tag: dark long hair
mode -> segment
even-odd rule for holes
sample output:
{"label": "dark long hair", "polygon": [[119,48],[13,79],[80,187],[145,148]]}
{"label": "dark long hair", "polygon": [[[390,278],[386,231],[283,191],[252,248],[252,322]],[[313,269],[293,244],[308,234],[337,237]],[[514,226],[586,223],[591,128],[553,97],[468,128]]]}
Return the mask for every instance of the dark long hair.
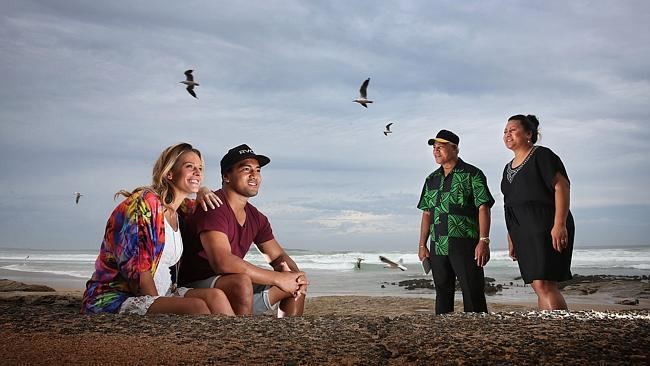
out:
{"label": "dark long hair", "polygon": [[514,120],[519,121],[524,130],[531,133],[531,141],[534,145],[536,143],[540,135],[539,130],[539,121],[535,115],[525,115],[520,114],[509,117],[508,121]]}

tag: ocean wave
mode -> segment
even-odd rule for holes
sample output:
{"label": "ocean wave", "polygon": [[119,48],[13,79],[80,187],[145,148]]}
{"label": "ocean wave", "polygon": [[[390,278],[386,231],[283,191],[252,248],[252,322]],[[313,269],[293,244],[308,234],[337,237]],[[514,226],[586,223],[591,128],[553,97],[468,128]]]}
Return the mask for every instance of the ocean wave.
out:
{"label": "ocean wave", "polygon": [[0,261],[10,261],[14,262],[29,261],[52,262],[85,262],[94,263],[97,257],[97,254],[92,255],[86,254],[27,254],[23,255],[13,254],[0,254]]}
{"label": "ocean wave", "polygon": [[631,268],[643,270],[650,270],[650,264],[647,264],[643,263],[645,264],[632,265]]}
{"label": "ocean wave", "polygon": [[[379,256],[383,256],[397,262],[401,259],[406,267],[419,265],[419,259],[417,253],[407,252],[341,252],[312,254],[304,252],[300,253],[289,253],[300,268],[326,270],[345,270],[354,269],[358,257],[364,259],[361,266],[383,267],[384,264],[380,261]],[[646,258],[643,252],[625,250],[612,249],[608,250],[578,250],[573,253],[572,268],[582,268],[623,269],[627,268],[640,270],[649,269],[650,265],[650,258]],[[517,268],[519,264],[510,258],[507,250],[492,250],[491,258],[486,268],[506,269]],[[262,256],[257,252],[251,252],[246,256],[246,260],[263,267],[267,265]]]}
{"label": "ocean wave", "polygon": [[[29,272],[38,272],[87,277],[92,273],[93,265],[97,255],[94,251],[74,251],[66,252],[60,251],[0,250],[0,265],[5,265],[4,269]],[[419,268],[419,259],[416,251],[381,251],[373,252],[365,251],[331,252],[288,249],[288,253],[301,269],[311,270],[351,271],[356,267],[357,258],[363,258],[362,268],[369,270],[379,270],[385,266],[378,257],[383,256],[397,262],[401,259],[408,269]],[[600,268],[604,271],[611,269],[629,269],[633,271],[642,271],[650,269],[650,248],[642,248],[628,249],[580,249],[574,250],[571,267],[576,270]],[[485,270],[493,269],[498,271],[518,268],[518,263],[510,259],[507,250],[491,250],[491,259]],[[260,252],[253,247],[245,259],[258,266],[268,269],[268,265]]]}
{"label": "ocean wave", "polygon": [[21,265],[10,265],[6,266],[0,267],[2,269],[13,271],[23,272],[42,273],[67,276],[78,278],[89,278],[92,274],[92,270],[65,270],[47,269],[35,268],[27,266]]}

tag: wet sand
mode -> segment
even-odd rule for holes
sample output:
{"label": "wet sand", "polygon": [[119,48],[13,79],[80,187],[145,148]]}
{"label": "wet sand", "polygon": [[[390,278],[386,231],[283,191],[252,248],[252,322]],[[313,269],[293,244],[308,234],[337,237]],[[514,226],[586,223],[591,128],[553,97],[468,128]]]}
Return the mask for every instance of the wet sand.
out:
{"label": "wet sand", "polygon": [[457,313],[441,316],[432,315],[433,302],[430,298],[343,296],[308,298],[305,316],[292,319],[276,319],[270,315],[254,317],[188,316],[167,315],[145,316],[107,314],[88,316],[78,314],[81,294],[79,290],[47,292],[7,291],[0,293],[0,349],[3,365],[26,364],[209,364],[224,365],[257,364],[287,365],[300,364],[355,364],[372,365],[395,364],[647,364],[650,360],[650,307],[645,298],[639,305],[589,304],[582,302],[581,306],[597,310],[565,312],[540,312],[534,310],[535,304],[489,303],[490,314],[473,314]]}

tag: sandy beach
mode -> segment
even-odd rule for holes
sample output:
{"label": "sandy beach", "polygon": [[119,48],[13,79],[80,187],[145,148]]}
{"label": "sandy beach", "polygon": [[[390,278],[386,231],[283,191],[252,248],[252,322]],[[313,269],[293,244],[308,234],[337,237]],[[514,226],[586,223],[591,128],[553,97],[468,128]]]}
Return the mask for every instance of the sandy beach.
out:
{"label": "sandy beach", "polygon": [[[4,280],[0,285],[0,335],[4,340],[0,346],[3,365],[34,364],[212,364],[223,365],[256,364],[291,365],[296,364],[415,364],[647,364],[650,360],[650,303],[644,294],[648,286],[647,282],[637,281],[639,305],[623,305],[602,301],[606,290],[579,295],[569,293],[580,289],[569,289],[566,293],[572,312],[534,312],[535,304],[489,302],[490,314],[466,314],[459,312],[443,316],[432,316],[432,299],[411,297],[328,296],[308,299],[305,316],[293,319],[276,319],[271,315],[255,317],[187,316],[165,315],[152,316],[110,315],[83,316],[78,314],[81,291],[48,291]],[[590,283],[591,288],[612,288],[612,281]],[[577,296],[583,297],[581,302],[572,301]],[[616,292],[625,287],[618,284]]]}

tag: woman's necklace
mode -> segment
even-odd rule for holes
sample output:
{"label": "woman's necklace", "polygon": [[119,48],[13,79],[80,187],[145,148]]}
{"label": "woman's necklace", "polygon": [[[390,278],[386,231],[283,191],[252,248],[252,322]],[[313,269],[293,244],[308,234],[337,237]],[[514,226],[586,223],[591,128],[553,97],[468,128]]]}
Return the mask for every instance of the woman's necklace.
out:
{"label": "woman's necklace", "polygon": [[515,176],[522,168],[527,162],[530,158],[535,150],[536,150],[537,146],[533,146],[522,163],[517,166],[517,168],[512,169],[512,164],[514,161],[514,157],[511,161],[506,167],[506,177],[509,183],[513,183],[512,182]]}
{"label": "woman's necklace", "polygon": [[[174,277],[169,289],[171,294],[175,293],[178,287],[177,285],[179,273],[180,259],[179,259],[174,266],[175,271],[174,272]],[[170,226],[172,229],[172,236],[174,244],[174,255],[176,255],[177,245],[175,234],[176,233],[170,222]],[[179,227],[178,215],[175,211],[175,221],[177,229],[178,231]]]}

